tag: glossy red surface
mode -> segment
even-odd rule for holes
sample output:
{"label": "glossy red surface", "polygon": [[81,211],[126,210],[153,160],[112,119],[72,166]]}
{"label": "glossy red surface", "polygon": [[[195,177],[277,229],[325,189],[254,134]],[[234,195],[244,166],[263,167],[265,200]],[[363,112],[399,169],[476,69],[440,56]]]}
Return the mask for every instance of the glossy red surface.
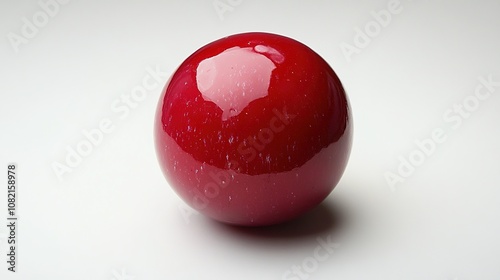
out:
{"label": "glossy red surface", "polygon": [[287,37],[265,33],[245,33],[231,36],[215,41],[199,49],[185,60],[171,77],[164,89],[157,108],[155,127],[155,134],[157,154],[161,167],[169,183],[185,202],[202,213],[216,220],[226,223],[249,226],[271,225],[292,219],[313,208],[328,196],[340,179],[348,161],[352,140],[352,124],[349,103],[340,81],[330,66],[317,54],[305,45]]}

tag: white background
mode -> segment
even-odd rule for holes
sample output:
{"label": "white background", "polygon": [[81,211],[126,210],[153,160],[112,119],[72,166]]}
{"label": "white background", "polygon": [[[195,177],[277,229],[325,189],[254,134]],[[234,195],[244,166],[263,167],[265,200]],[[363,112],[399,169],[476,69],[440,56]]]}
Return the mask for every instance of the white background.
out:
{"label": "white background", "polygon": [[[44,23],[44,10],[38,1],[5,1],[0,2],[0,132],[0,167],[5,175],[7,163],[18,163],[18,273],[8,272],[6,261],[6,176],[1,175],[0,279],[148,280],[159,279],[280,279],[294,266],[310,270],[301,278],[317,279],[500,280],[500,125],[500,87],[497,83],[489,97],[479,100],[473,96],[480,77],[500,81],[500,1],[402,0],[386,26],[374,25],[372,11],[388,10],[389,1],[229,1],[230,10],[218,13],[212,1],[90,1],[74,0],[58,5]],[[353,151],[344,177],[325,202],[308,216],[291,224],[264,229],[240,229],[224,226],[198,215],[184,216],[185,205],[166,183],[157,163],[153,145],[152,128],[156,103],[166,79],[186,57],[204,44],[228,35],[248,31],[267,31],[292,37],[308,45],[328,61],[342,80],[351,101],[355,129]],[[59,178],[53,170],[53,163],[65,164],[68,148],[74,148],[85,139],[81,131],[97,129],[102,120],[109,120],[113,127],[82,161]],[[446,140],[435,147],[413,171],[392,187],[384,177],[387,171],[397,175],[401,159],[420,152],[415,142],[431,137],[435,128],[443,130]],[[113,104],[123,106],[121,95],[129,96],[156,67],[163,72],[161,82],[126,114],[112,109]],[[313,261],[317,238],[329,239],[340,245],[323,261]],[[453,106],[465,101],[474,109],[458,119]],[[372,28],[369,43],[360,44],[356,28],[363,29]],[[358,49],[350,56],[341,50],[348,44]],[[26,21],[38,24],[37,30],[26,31]]]}

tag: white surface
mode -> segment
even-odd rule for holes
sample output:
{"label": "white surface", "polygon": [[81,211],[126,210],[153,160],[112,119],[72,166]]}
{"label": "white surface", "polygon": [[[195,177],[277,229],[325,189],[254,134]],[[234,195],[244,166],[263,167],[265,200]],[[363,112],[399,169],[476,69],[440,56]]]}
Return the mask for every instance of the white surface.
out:
{"label": "white surface", "polygon": [[[500,147],[500,110],[500,86],[459,125],[442,117],[451,108],[473,94],[481,76],[496,75],[494,81],[500,81],[500,1],[402,1],[396,15],[357,53],[348,58],[341,50],[342,43],[353,44],[357,28],[364,29],[374,17],[369,12],[387,9],[389,1],[227,1],[236,5],[219,17],[211,1],[73,1],[59,6],[59,11],[15,50],[8,37],[11,32],[21,36],[25,16],[29,21],[42,10],[37,1],[1,1],[0,6],[0,77],[0,130],[0,168],[5,171],[8,162],[17,162],[19,171],[18,273],[8,272],[4,260],[0,266],[0,279],[92,279],[96,280],[211,279],[281,279],[293,265],[312,265],[318,237],[340,245],[301,278],[319,279],[500,280]],[[342,181],[321,207],[302,221],[275,229],[239,230],[219,225],[198,215],[191,216],[188,224],[178,207],[186,206],[167,185],[159,169],[153,147],[152,128],[154,111],[161,89],[167,78],[186,57],[204,44],[227,35],[248,31],[268,31],[292,37],[310,46],[328,61],[340,77],[349,95],[354,113],[355,137],[352,156]],[[415,140],[429,138],[435,128],[441,128],[447,139],[404,181],[391,188],[383,177],[387,171],[397,172],[400,156],[407,158],[416,148]],[[82,162],[59,180],[52,168],[54,162],[64,163],[68,146],[73,148],[84,139],[81,131],[98,128],[100,122],[108,118],[113,128]],[[165,72],[156,88],[149,90],[146,97],[127,115],[120,95],[128,95],[156,67]],[[6,259],[6,226],[0,226],[0,260]],[[2,174],[0,213],[6,213],[6,182]]]}

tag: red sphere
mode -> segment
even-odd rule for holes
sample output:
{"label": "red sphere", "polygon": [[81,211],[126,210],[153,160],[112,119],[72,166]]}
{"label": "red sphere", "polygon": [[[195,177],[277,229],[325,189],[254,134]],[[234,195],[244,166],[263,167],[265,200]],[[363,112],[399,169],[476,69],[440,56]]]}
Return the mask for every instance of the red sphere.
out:
{"label": "red sphere", "polygon": [[283,36],[265,33],[245,33],[222,38],[199,49],[185,60],[171,77],[164,89],[157,108],[155,124],[155,135],[157,156],[165,176],[171,186],[185,202],[202,213],[214,219],[225,223],[249,226],[271,225],[292,219],[313,208],[326,198],[341,178],[348,160],[352,143],[352,123],[349,103],[340,80],[324,59],[302,43]]}

